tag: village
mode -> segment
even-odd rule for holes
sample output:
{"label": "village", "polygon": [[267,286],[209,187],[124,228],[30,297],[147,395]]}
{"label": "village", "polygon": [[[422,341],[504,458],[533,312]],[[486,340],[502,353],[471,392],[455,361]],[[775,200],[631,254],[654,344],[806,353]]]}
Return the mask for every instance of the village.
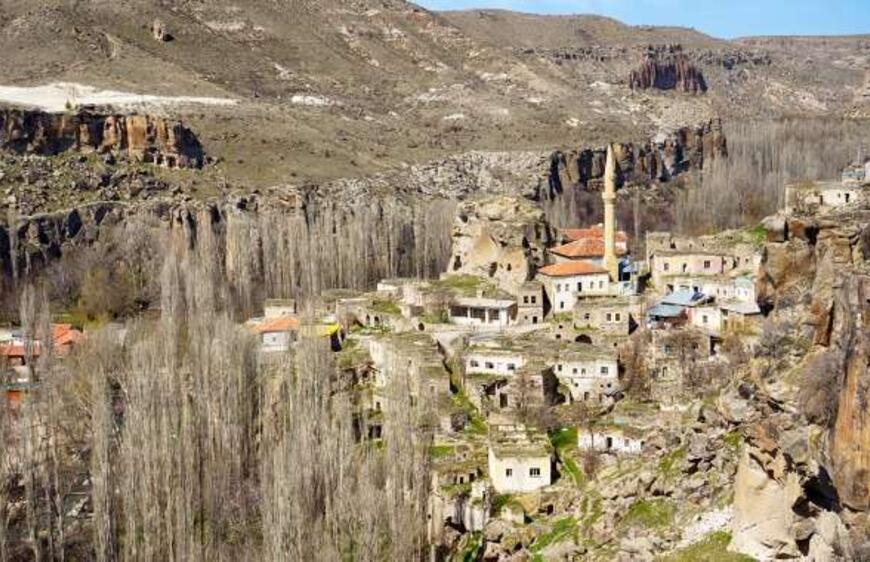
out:
{"label": "village", "polygon": [[[291,352],[301,337],[324,338],[335,353],[338,368],[351,375],[360,398],[355,415],[360,440],[389,439],[384,424],[398,380],[411,392],[411,401],[434,420],[429,526],[429,542],[446,550],[482,532],[494,518],[520,526],[538,513],[552,514],[567,491],[598,468],[649,454],[668,455],[668,443],[660,437],[662,426],[678,426],[695,392],[728,370],[728,354],[721,351],[737,342],[750,351],[760,335],[767,304],[755,287],[769,231],[761,227],[692,238],[664,232],[648,233],[642,246],[617,227],[615,215],[617,172],[613,150],[609,148],[602,193],[604,224],[556,230],[534,218],[514,228],[510,243],[491,235],[485,215],[472,225],[468,216],[457,217],[458,238],[448,270],[438,280],[383,279],[372,292],[333,291],[323,295],[320,311],[303,315],[294,299],[267,299],[261,317],[249,319],[244,326],[257,340],[262,361]],[[67,324],[53,324],[46,338],[27,338],[19,327],[0,331],[0,364],[6,397],[17,405],[35,384],[29,365],[48,351],[62,360],[87,334]],[[870,188],[870,162],[847,168],[837,182],[807,183],[787,187],[785,214],[816,213],[865,203]],[[536,216],[531,202],[493,200],[475,203],[480,208],[508,205],[513,217]]]}

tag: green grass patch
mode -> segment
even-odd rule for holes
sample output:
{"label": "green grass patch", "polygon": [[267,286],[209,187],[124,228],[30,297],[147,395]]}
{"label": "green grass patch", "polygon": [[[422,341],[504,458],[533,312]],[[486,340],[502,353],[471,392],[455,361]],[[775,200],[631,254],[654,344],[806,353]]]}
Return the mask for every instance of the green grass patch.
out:
{"label": "green grass patch", "polygon": [[658,468],[659,473],[667,478],[674,478],[680,474],[680,466],[686,455],[686,450],[681,447],[667,454],[659,461]]}
{"label": "green grass patch", "polygon": [[471,435],[488,435],[488,427],[481,414],[477,408],[471,402],[467,397],[461,388],[452,398],[454,405],[467,413],[469,420],[469,425],[466,429],[466,432]]}
{"label": "green grass patch", "polygon": [[477,560],[480,554],[480,551],[483,545],[482,534],[481,532],[475,532],[468,536],[464,541],[459,551],[451,557],[451,562],[473,562]]}
{"label": "green grass patch", "polygon": [[373,302],[371,309],[375,312],[390,315],[400,315],[401,313],[400,307],[394,302],[390,300],[377,300]]}
{"label": "green grass patch", "polygon": [[426,313],[419,317],[420,321],[426,324],[445,324],[449,322],[448,314],[446,310],[442,310],[437,313],[431,313],[433,312]]}
{"label": "green grass patch", "polygon": [[553,526],[549,531],[539,535],[530,548],[531,552],[536,555],[535,559],[537,560],[540,553],[552,544],[562,542],[569,538],[576,540],[577,536],[578,526],[576,519],[570,516],[557,520]]}
{"label": "green grass patch", "polygon": [[553,431],[549,433],[549,439],[551,444],[557,452],[570,447],[576,446],[578,434],[576,428],[572,427]]}
{"label": "green grass patch", "polygon": [[658,528],[665,527],[672,521],[674,513],[674,506],[664,500],[638,500],[630,506],[622,520],[622,524],[629,526],[637,526],[647,528]]}
{"label": "green grass patch", "polygon": [[662,557],[657,558],[658,562],[753,562],[753,558],[741,554],[729,552],[727,547],[731,540],[731,535],[726,531],[716,531],[695,544]]}
{"label": "green grass patch", "polygon": [[746,233],[751,241],[753,243],[759,246],[763,245],[767,238],[767,232],[761,224],[746,229]]}
{"label": "green grass patch", "polygon": [[566,455],[567,456],[562,457],[562,463],[563,469],[566,475],[571,478],[576,486],[582,487],[586,480],[583,470],[579,467],[574,459]]}
{"label": "green grass patch", "polygon": [[444,289],[449,289],[468,296],[473,296],[478,289],[488,289],[492,285],[484,279],[473,275],[451,275],[432,282],[433,287]]}
{"label": "green grass patch", "polygon": [[742,441],[742,437],[740,431],[734,430],[725,435],[724,440],[725,444],[731,449],[736,451],[739,447]]}
{"label": "green grass patch", "polygon": [[430,449],[430,455],[432,459],[442,459],[453,455],[455,451],[455,447],[451,445],[433,445]]}

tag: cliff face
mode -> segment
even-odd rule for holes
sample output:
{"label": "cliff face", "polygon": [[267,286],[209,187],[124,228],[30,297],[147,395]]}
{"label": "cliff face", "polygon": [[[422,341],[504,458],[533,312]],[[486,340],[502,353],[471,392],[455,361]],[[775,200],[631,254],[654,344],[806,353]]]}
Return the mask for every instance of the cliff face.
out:
{"label": "cliff face", "polygon": [[740,386],[741,403],[751,405],[743,419],[746,442],[736,481],[732,548],[762,559],[806,557],[813,560],[841,560],[866,559],[870,552],[870,533],[867,528],[870,499],[870,313],[870,210],[839,211],[822,217],[779,217],[765,221],[771,241],[766,247],[759,292],[773,308],[766,331],[767,348],[753,364],[752,383]]}
{"label": "cliff face", "polygon": [[[614,147],[621,183],[629,182],[644,183],[652,181],[667,181],[679,174],[689,170],[702,169],[706,161],[727,157],[727,143],[720,120],[715,119],[695,127],[684,127],[667,134],[663,133],[644,143],[615,143]],[[603,178],[606,153],[604,148],[585,148],[579,150],[554,153],[551,160],[550,187],[558,191],[570,185],[586,185],[590,182]]]}
{"label": "cliff face", "polygon": [[172,168],[200,168],[204,162],[204,154],[201,144],[193,132],[178,122],[147,115],[104,115],[87,112],[71,114],[58,114],[12,109],[0,110],[0,149],[22,154],[56,155],[67,151],[111,153],[127,156],[134,161],[152,163]]}
{"label": "cliff face", "polygon": [[654,59],[648,59],[637,69],[631,72],[629,79],[629,84],[632,89],[645,89],[674,90],[698,95],[707,91],[707,86],[702,72],[684,55],[679,55],[671,60],[661,61]]}

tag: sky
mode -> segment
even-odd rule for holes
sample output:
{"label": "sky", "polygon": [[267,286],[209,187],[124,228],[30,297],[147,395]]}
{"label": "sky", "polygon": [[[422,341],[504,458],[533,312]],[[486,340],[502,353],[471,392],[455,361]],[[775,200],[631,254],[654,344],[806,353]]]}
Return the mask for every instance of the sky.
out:
{"label": "sky", "polygon": [[482,8],[497,8],[545,14],[596,14],[609,16],[632,25],[670,25],[694,28],[715,37],[730,38],[754,35],[833,35],[870,33],[870,0],[469,0],[416,0],[417,4],[435,10]]}

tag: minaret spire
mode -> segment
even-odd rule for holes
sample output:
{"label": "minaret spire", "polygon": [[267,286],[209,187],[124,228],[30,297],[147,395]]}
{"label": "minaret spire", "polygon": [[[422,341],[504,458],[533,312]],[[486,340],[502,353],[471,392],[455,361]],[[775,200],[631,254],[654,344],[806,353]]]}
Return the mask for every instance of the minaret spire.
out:
{"label": "minaret spire", "polygon": [[604,255],[603,266],[608,270],[612,282],[617,282],[619,278],[619,266],[616,254],[615,239],[616,232],[615,215],[616,185],[616,165],[613,144],[608,144],[604,180],[604,191],[602,197],[604,205]]}

